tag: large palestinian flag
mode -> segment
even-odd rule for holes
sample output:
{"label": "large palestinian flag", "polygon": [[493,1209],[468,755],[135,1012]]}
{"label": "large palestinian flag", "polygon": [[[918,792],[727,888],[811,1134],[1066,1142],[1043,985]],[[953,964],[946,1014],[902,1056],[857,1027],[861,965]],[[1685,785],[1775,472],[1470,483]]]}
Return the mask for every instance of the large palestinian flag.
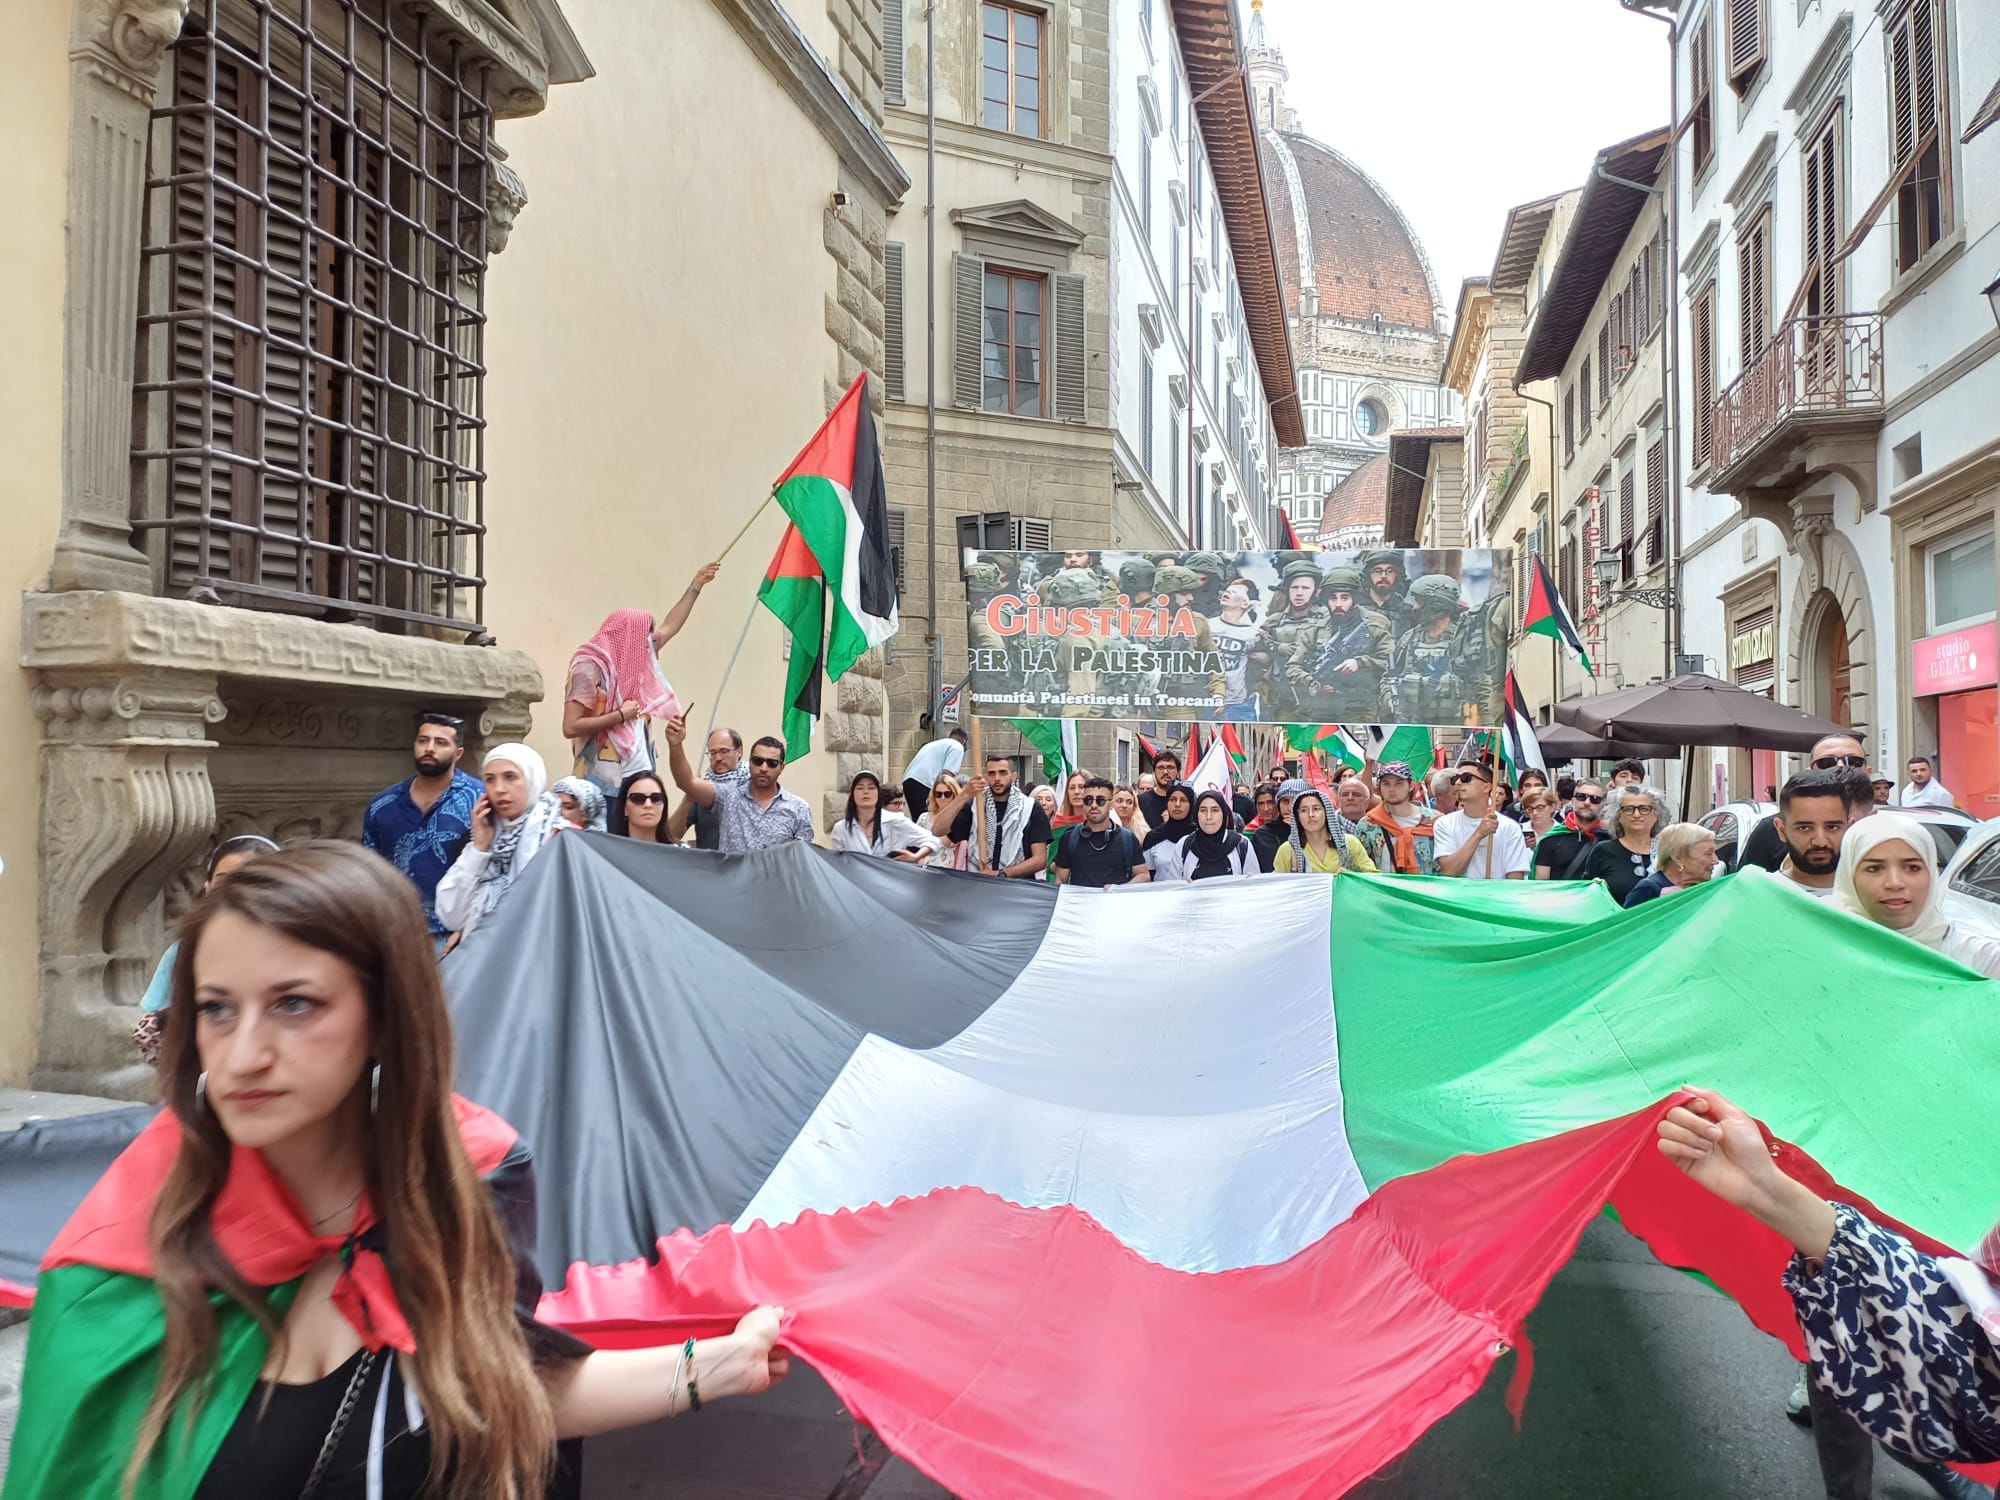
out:
{"label": "large palestinian flag", "polygon": [[[1341,1495],[1390,1461],[1506,1361],[1521,1393],[1524,1319],[1587,1225],[1608,1205],[1668,1263],[1705,1273],[1761,1326],[1799,1348],[1776,1237],[1692,1186],[1654,1150],[1654,1122],[1688,1080],[1719,1088],[1767,1120],[1788,1171],[1964,1249],[1974,1246],[1996,1210],[1990,1146],[2000,1128],[1993,985],[1895,935],[1801,898],[1754,871],[1621,913],[1599,887],[1308,876],[1094,891],[931,871],[796,846],[734,859],[580,833],[558,839],[444,969],[463,1016],[460,1090],[518,1128],[538,1159],[543,1318],[603,1344],[657,1343],[722,1328],[759,1300],[793,1310],[785,1338],[895,1450],[960,1496],[1270,1500]],[[92,1164],[57,1123],[0,1142],[0,1276],[24,1281]]]}
{"label": "large palestinian flag", "polygon": [[[758,595],[785,625],[792,639],[783,720],[789,760],[809,752],[812,725],[820,713],[822,680],[838,680],[863,653],[897,633],[898,612],[881,457],[864,375],[859,376],[815,435],[775,486],[775,498],[790,520]],[[826,624],[828,595],[833,603],[831,625]]]}
{"label": "large palestinian flag", "polygon": [[1594,677],[1595,672],[1576,624],[1543,558],[1538,554],[1535,558],[1520,632],[1525,635],[1540,635],[1559,642],[1578,658],[1586,673]]}

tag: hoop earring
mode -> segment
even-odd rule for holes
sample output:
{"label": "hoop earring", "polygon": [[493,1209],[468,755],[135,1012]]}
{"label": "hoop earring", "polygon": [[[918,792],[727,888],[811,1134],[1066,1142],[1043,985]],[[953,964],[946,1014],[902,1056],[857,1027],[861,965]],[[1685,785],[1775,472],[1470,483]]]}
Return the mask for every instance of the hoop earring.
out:
{"label": "hoop earring", "polygon": [[205,1070],[198,1074],[194,1089],[194,1104],[197,1112],[203,1112],[207,1109],[206,1092],[207,1071]]}
{"label": "hoop earring", "polygon": [[381,1066],[378,1061],[373,1067],[371,1072],[370,1093],[370,1112],[371,1118],[377,1113],[381,1078]]}

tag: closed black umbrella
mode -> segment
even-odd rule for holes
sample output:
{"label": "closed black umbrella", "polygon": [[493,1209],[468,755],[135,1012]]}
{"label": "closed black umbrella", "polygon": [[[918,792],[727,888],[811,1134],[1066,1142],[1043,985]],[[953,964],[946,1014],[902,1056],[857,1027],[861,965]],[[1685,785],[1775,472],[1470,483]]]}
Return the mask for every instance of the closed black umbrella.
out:
{"label": "closed black umbrella", "polygon": [[1848,728],[1713,677],[1696,674],[1629,688],[1599,696],[1575,698],[1554,705],[1553,713],[1558,722],[1592,735],[1628,743],[1803,751],[1825,736],[1849,732]]}

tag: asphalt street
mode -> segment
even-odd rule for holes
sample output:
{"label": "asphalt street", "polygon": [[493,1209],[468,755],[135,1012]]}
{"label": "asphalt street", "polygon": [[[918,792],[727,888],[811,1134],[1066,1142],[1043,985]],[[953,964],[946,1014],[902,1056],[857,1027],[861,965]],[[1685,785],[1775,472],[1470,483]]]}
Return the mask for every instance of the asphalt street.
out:
{"label": "asphalt street", "polygon": [[[1534,1380],[1518,1434],[1502,1403],[1513,1361],[1503,1360],[1478,1395],[1436,1426],[1413,1450],[1351,1494],[1368,1500],[1824,1500],[1809,1433],[1787,1421],[1783,1409],[1794,1366],[1780,1345],[1753,1330],[1731,1302],[1691,1278],[1659,1265],[1640,1243],[1607,1220],[1592,1228],[1529,1322],[1537,1353]],[[895,1459],[868,1484],[852,1427],[822,1383],[805,1371],[764,1401],[733,1403],[690,1420],[593,1441],[587,1472],[587,1500],[859,1500],[936,1500],[947,1493]],[[1880,1454],[1874,1494],[1881,1500],[1925,1500],[1931,1490]]]}

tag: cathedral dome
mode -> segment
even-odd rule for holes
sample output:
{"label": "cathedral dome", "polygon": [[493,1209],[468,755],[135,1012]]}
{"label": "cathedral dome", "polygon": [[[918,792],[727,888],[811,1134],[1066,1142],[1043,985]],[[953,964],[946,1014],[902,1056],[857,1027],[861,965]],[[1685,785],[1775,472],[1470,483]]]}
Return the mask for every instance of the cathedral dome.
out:
{"label": "cathedral dome", "polygon": [[1371,458],[1346,476],[1327,496],[1318,538],[1321,548],[1344,549],[1380,539],[1386,522],[1389,456],[1385,453]]}
{"label": "cathedral dome", "polygon": [[1370,323],[1378,317],[1388,326],[1433,331],[1438,326],[1438,297],[1432,272],[1407,221],[1383,191],[1351,161],[1333,149],[1298,133],[1274,130],[1267,118],[1259,135],[1266,180],[1285,189],[1273,193],[1272,228],[1290,305],[1304,313]]}

